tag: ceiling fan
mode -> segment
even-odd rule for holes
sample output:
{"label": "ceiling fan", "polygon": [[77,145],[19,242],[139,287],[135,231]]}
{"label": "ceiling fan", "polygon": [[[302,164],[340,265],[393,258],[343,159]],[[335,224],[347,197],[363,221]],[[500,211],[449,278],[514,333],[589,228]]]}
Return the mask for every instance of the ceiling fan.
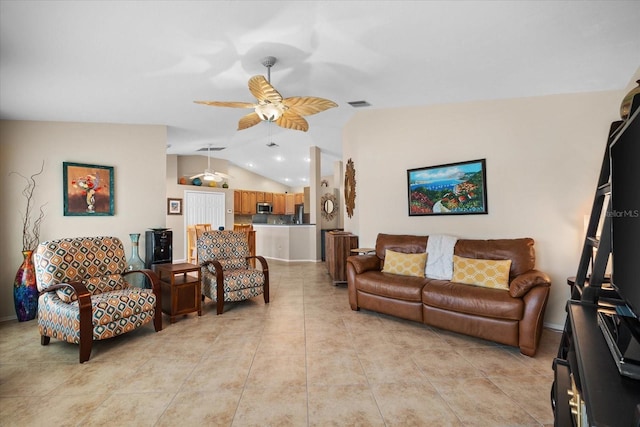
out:
{"label": "ceiling fan", "polygon": [[248,83],[249,89],[256,99],[258,103],[240,102],[208,101],[193,101],[197,103],[212,106],[239,108],[251,108],[255,111],[241,118],[238,125],[238,130],[246,129],[263,121],[274,122],[279,126],[289,129],[307,131],[309,127],[308,123],[303,117],[321,112],[330,108],[337,107],[336,103],[327,99],[315,97],[294,97],[284,98],[270,83],[270,69],[277,61],[276,57],[269,56],[264,58],[261,62],[267,69],[268,77],[258,75],[251,77]]}
{"label": "ceiling fan", "polygon": [[224,173],[215,171],[211,169],[210,162],[211,159],[210,154],[210,144],[207,148],[207,154],[208,160],[207,169],[202,173],[191,176],[189,179],[193,180],[193,179],[202,177],[203,181],[211,181],[220,182],[226,179],[230,179],[233,177]]}

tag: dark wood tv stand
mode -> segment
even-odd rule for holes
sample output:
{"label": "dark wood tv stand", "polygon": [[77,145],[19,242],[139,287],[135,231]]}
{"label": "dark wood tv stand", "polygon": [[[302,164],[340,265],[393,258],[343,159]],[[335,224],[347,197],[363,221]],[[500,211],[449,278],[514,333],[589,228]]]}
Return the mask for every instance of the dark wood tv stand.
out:
{"label": "dark wood tv stand", "polygon": [[[597,322],[598,305],[570,300],[567,307],[568,322],[558,354],[558,358],[554,362],[555,380],[552,392],[552,404],[554,408],[556,426],[579,426],[575,421],[576,417],[570,414],[572,410],[579,412],[583,418],[582,425],[597,426],[640,426],[640,381],[621,376]],[[575,390],[573,399],[578,405],[570,405],[571,376],[575,384]]]}

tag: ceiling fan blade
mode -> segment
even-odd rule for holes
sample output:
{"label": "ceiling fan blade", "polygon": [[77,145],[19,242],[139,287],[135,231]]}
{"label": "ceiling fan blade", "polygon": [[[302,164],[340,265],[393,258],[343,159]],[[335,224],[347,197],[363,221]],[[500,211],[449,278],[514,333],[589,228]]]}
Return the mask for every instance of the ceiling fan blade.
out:
{"label": "ceiling fan blade", "polygon": [[308,122],[300,115],[290,109],[285,111],[283,115],[277,120],[274,122],[279,126],[289,129],[298,130],[306,132],[309,127]]}
{"label": "ceiling fan blade", "polygon": [[199,174],[194,175],[188,178],[191,180],[193,180],[193,179],[201,177],[205,175],[204,173],[201,173]]}
{"label": "ceiling fan blade", "polygon": [[271,103],[276,104],[282,103],[283,99],[280,93],[266,80],[264,76],[260,75],[257,75],[252,77],[249,81],[249,89],[250,91],[258,101],[267,101]]}
{"label": "ceiling fan blade", "polygon": [[204,175],[203,179],[206,181],[210,181],[219,182],[223,181],[223,177],[219,176],[219,174],[215,172],[208,172],[204,174],[202,175]]}
{"label": "ceiling fan blade", "polygon": [[253,112],[242,117],[239,121],[238,126],[238,130],[242,130],[256,125],[262,121],[258,115],[257,113]]}
{"label": "ceiling fan blade", "polygon": [[220,172],[216,171],[215,173],[218,177],[219,176],[224,179],[232,179],[234,178],[230,175]]}
{"label": "ceiling fan blade", "polygon": [[335,102],[327,99],[315,97],[291,97],[283,100],[283,103],[290,109],[300,115],[305,116],[312,115],[326,110],[338,106]]}
{"label": "ceiling fan blade", "polygon": [[239,108],[255,108],[256,105],[252,103],[242,102],[235,102],[213,101],[194,101],[195,103],[207,105],[212,106],[224,107]]}

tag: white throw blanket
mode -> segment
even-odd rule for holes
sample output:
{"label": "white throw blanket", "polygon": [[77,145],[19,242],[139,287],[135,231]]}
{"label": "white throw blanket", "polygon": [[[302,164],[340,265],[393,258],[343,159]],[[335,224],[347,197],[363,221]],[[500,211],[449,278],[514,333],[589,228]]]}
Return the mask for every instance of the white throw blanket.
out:
{"label": "white throw blanket", "polygon": [[426,248],[427,256],[427,261],[425,271],[425,275],[430,278],[446,280],[451,280],[453,275],[453,259],[454,247],[457,241],[457,237],[446,235],[439,235],[429,235]]}

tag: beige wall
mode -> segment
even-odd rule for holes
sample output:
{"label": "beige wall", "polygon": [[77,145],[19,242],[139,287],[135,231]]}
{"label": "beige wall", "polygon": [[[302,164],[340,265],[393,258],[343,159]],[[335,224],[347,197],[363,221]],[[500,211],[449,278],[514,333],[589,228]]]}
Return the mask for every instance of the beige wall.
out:
{"label": "beige wall", "polygon": [[[218,183],[216,187],[185,185],[177,184],[180,176],[190,176],[203,171],[208,165],[207,155],[183,156],[170,155],[166,156],[166,187],[167,197],[178,198],[185,200],[185,191],[196,191],[225,193],[225,226],[228,230],[233,227],[235,214],[233,214],[234,202],[234,190],[240,189],[258,191],[276,192],[280,193],[291,192],[291,188],[229,163],[227,160],[215,158],[212,153],[210,163],[212,169],[228,174],[233,178],[228,179],[229,188],[221,188],[222,183]],[[187,244],[185,215],[166,215],[166,226],[173,230],[173,256],[174,262],[187,260]],[[243,222],[252,220],[250,215],[241,217]]]}
{"label": "beige wall", "polygon": [[[166,198],[165,180],[166,126],[126,125],[15,121],[0,121],[0,183],[4,200],[0,207],[1,226],[0,231],[0,257],[3,261],[0,265],[0,320],[15,319],[13,303],[13,281],[16,272],[22,261],[21,213],[24,209],[25,200],[21,193],[25,183],[18,176],[8,174],[13,170],[27,176],[38,171],[43,160],[45,164],[44,173],[36,179],[38,184],[35,194],[36,207],[46,203],[45,210],[46,214],[41,231],[40,241],[66,237],[113,235],[122,239],[128,257],[131,251],[129,233],[142,233],[141,254],[144,258],[144,232],[148,227],[165,226]],[[63,161],[110,166],[114,166],[115,215],[95,217],[63,216],[62,165]]]}
{"label": "beige wall", "polygon": [[[537,266],[552,276],[553,285],[545,320],[548,325],[562,328],[565,316],[564,306],[570,292],[565,278],[575,275],[584,236],[583,216],[589,214],[611,122],[619,119],[619,105],[625,91],[550,96],[535,98],[477,102],[463,104],[367,111],[358,113],[346,126],[343,135],[343,160],[353,159],[356,171],[356,206],[353,219],[345,216],[345,229],[359,235],[361,247],[373,247],[378,232],[420,234],[448,233],[463,238],[493,238],[532,237],[536,240]],[[486,158],[489,215],[438,216],[408,217],[406,169],[477,159]]]}

